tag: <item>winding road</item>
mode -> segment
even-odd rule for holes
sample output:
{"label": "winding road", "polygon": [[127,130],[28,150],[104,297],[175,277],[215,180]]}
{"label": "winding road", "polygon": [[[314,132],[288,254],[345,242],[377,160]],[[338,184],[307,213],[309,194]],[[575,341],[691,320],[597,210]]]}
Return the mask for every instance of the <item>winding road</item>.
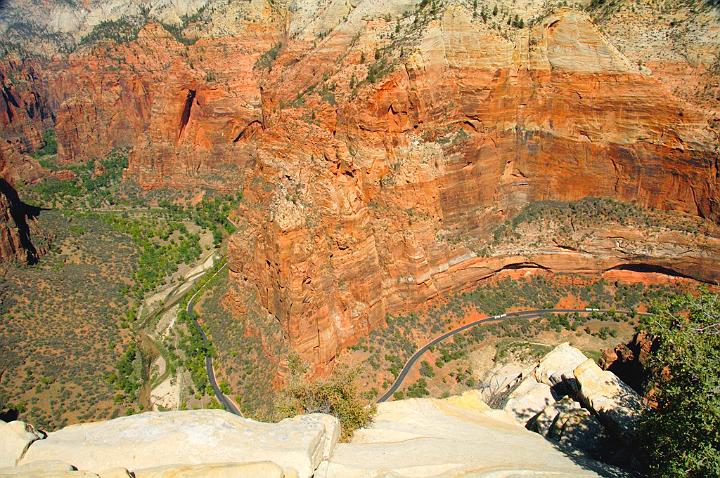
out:
{"label": "winding road", "polygon": [[[242,417],[243,415],[239,409],[222,391],[217,382],[214,371],[212,357],[209,353],[205,358],[205,364],[208,380],[214,392],[219,403],[229,412]],[[203,284],[191,297],[188,301],[186,310],[196,329],[200,334],[205,345],[211,345],[205,332],[198,322],[194,312],[194,301],[197,295],[205,288]],[[227,262],[214,273],[213,277],[226,267]]]}
{"label": "winding road", "polygon": [[[610,312],[610,309],[598,309],[587,308],[583,309],[542,309],[514,312],[489,317],[477,320],[447,332],[435,338],[415,352],[406,363],[393,384],[376,402],[381,403],[387,401],[400,387],[408,374],[414,365],[427,350],[450,337],[467,330],[478,325],[502,321],[509,318],[518,318],[531,319],[540,317],[548,314]],[[616,313],[628,313],[627,311],[615,310]]]}

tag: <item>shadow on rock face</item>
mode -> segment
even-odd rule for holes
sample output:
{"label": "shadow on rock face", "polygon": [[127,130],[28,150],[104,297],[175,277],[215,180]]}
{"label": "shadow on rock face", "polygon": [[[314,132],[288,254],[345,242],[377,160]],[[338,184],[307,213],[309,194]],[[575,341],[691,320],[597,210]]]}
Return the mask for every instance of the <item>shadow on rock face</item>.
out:
{"label": "shadow on rock face", "polygon": [[29,205],[21,201],[16,190],[4,179],[0,178],[0,193],[6,197],[10,206],[10,214],[17,228],[22,248],[26,251],[28,264],[36,264],[38,260],[38,252],[31,240],[30,233],[30,226],[28,222],[37,218],[41,212],[41,208]]}

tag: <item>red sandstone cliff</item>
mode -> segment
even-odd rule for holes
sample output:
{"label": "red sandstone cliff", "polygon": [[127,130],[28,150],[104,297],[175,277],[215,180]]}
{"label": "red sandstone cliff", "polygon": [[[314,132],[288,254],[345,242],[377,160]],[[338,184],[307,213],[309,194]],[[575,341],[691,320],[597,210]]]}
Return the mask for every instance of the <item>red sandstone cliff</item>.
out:
{"label": "red sandstone cliff", "polygon": [[[566,244],[500,246],[483,258],[478,249],[494,226],[529,202],[548,199],[575,200],[588,196],[609,197],[653,208],[676,211],[718,220],[717,156],[704,113],[670,94],[661,82],[630,66],[583,14],[567,12],[552,16],[519,35],[515,45],[477,25],[470,12],[458,6],[426,24],[412,51],[408,45],[380,43],[380,60],[396,65],[380,82],[363,84],[354,93],[349,90],[349,78],[365,76],[356,51],[341,57],[353,38],[340,32],[324,40],[342,60],[341,67],[317,81],[329,59],[321,52],[297,62],[286,56],[266,80],[274,105],[288,102],[311,85],[318,91],[334,83],[337,105],[327,104],[319,95],[307,94],[302,108],[276,109],[257,141],[257,154],[246,174],[245,200],[237,217],[246,226],[232,239],[230,251],[232,277],[245,287],[257,287],[259,301],[284,324],[294,347],[317,364],[329,364],[338,351],[383,322],[386,314],[407,311],[436,296],[466,288],[506,267],[541,267],[557,272],[597,273],[629,264],[662,267],[703,280],[719,280],[717,235],[707,241],[708,250],[682,253],[693,248],[693,238],[669,232],[653,247],[641,248],[648,236],[628,228],[584,231],[593,237],[575,249]],[[380,33],[368,29],[357,43],[369,42]],[[527,240],[536,243],[542,232]]]}
{"label": "red sandstone cliff", "polygon": [[[132,147],[126,178],[145,187],[243,189],[244,201],[236,215],[240,228],[228,247],[232,281],[254,292],[257,302],[280,321],[292,346],[321,369],[331,364],[337,352],[382,323],[386,314],[407,311],[439,295],[470,287],[504,268],[539,267],[558,272],[597,274],[620,267],[655,268],[713,283],[719,279],[717,136],[712,127],[718,102],[677,87],[676,57],[666,57],[655,75],[617,50],[607,38],[620,38],[618,32],[602,33],[586,14],[567,10],[539,18],[531,28],[492,28],[460,2],[418,4],[398,1],[291,11],[254,1],[252,15],[242,16],[225,35],[218,30],[222,13],[214,13],[213,33],[191,44],[182,43],[159,24],[150,23],[131,42],[100,42],[47,62],[26,91],[38,90],[38,108],[55,116],[59,161],[74,162],[101,156],[114,146]],[[667,211],[704,224],[701,236],[670,228],[655,230],[611,220],[566,231],[550,223],[522,229],[521,239],[488,244],[497,225],[536,200],[576,200],[589,196],[605,197]],[[18,157],[37,146],[45,121],[17,114],[12,127],[6,117],[1,136],[21,138],[28,146],[13,149]],[[191,24],[185,31],[203,34],[202,26]]]}

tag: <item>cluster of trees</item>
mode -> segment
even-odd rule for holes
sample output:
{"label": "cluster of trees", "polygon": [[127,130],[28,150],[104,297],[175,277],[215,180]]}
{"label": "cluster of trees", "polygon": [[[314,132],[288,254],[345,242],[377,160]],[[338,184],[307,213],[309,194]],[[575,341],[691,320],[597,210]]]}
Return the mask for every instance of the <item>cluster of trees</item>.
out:
{"label": "cluster of trees", "polygon": [[184,352],[185,358],[185,366],[190,371],[193,383],[198,391],[205,392],[209,384],[207,373],[205,367],[205,358],[211,354],[211,347],[203,338],[200,332],[190,318],[184,307],[178,315],[179,322],[186,325],[187,334],[183,334],[179,341],[179,348]]}
{"label": "cluster of trees", "polygon": [[116,368],[116,372],[111,374],[107,377],[107,381],[115,386],[117,390],[121,391],[125,394],[116,396],[116,402],[121,402],[128,399],[132,401],[136,399],[138,391],[143,382],[143,372],[142,355],[136,344],[132,341],[118,362]]}
{"label": "cluster of trees", "polygon": [[242,199],[242,194],[238,193],[237,195],[224,195],[220,196],[206,197],[197,205],[190,207],[186,207],[172,203],[168,201],[160,201],[159,205],[173,214],[176,218],[190,218],[200,227],[212,231],[214,243],[216,246],[220,244],[225,234],[232,234],[236,229],[234,225],[228,220],[228,216],[232,210],[236,208]]}
{"label": "cluster of trees", "polygon": [[199,257],[201,252],[198,235],[189,233],[184,224],[173,221],[161,221],[127,217],[115,214],[102,214],[102,219],[115,230],[130,235],[135,243],[141,248],[141,254],[134,275],[133,295],[137,300],[141,300],[145,293],[155,288],[163,282],[167,276],[177,271],[179,263],[190,263]]}
{"label": "cluster of trees", "polygon": [[257,69],[270,69],[270,68],[277,57],[278,57],[283,45],[279,42],[272,47],[266,52],[261,55],[256,62],[254,66]]}
{"label": "cluster of trees", "polygon": [[643,416],[640,431],[640,444],[646,454],[649,475],[660,477],[720,477],[720,297],[715,294],[705,293],[698,297],[683,295],[654,305],[651,316],[641,318],[640,330],[652,337],[653,346],[646,365],[649,375],[647,390],[651,406]]}
{"label": "cluster of trees", "polygon": [[64,169],[76,173],[74,178],[62,180],[51,176],[25,190],[27,196],[46,205],[53,206],[57,202],[64,203],[77,203],[79,199],[91,207],[95,207],[101,204],[112,204],[116,201],[115,187],[121,180],[123,171],[128,165],[127,150],[114,149],[102,160],[95,159],[82,163],[62,165],[58,164],[54,155],[58,151],[53,130],[49,130],[44,134],[45,146],[34,154],[42,166],[53,171]]}
{"label": "cluster of trees", "polygon": [[49,155],[53,155],[57,153],[57,142],[54,129],[47,129],[43,134],[43,138],[44,146],[40,149],[34,152],[33,155],[34,157],[39,158]]}

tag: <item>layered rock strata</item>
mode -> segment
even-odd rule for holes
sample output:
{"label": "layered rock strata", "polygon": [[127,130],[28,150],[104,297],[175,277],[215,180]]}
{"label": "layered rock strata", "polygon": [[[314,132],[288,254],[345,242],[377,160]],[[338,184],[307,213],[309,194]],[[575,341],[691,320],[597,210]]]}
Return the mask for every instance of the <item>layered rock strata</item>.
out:
{"label": "layered rock strata", "polygon": [[[39,74],[34,62],[14,62],[4,70],[25,71],[28,82],[3,76],[4,105],[13,115],[0,116],[3,138],[16,138],[13,165],[41,144],[41,131],[54,121],[60,163],[87,161],[117,147],[132,147],[126,179],[147,188],[243,190],[244,202],[234,217],[240,228],[229,244],[230,278],[281,323],[291,346],[320,371],[330,370],[336,354],[384,322],[385,315],[407,312],[432,299],[468,287],[505,269],[529,268],[598,275],[612,269],[655,270],[715,283],[720,278],[718,216],[716,101],[678,90],[668,70],[681,59],[681,45],[669,45],[673,51],[657,76],[637,62],[641,54],[626,48],[632,62],[609,41],[623,35],[602,33],[587,14],[565,8],[547,12],[531,1],[525,8],[535,15],[531,27],[506,27],[473,11],[472,2],[410,1],[304,2],[294,5],[257,0],[196,9],[184,3],[147,13],[144,22],[114,40],[103,28],[91,30],[102,40],[83,42],[72,54],[47,61]],[[698,222],[700,233],[663,227],[652,230],[622,221],[574,229],[549,241],[542,224],[520,241],[505,240],[488,247],[496,226],[538,200],[574,201],[591,195],[666,211]],[[98,3],[86,2],[71,34],[87,33],[92,28]],[[699,61],[709,72],[709,52],[720,43],[709,23]],[[139,21],[133,5],[121,1],[111,15],[124,11]],[[174,19],[187,6],[180,28]]]}

